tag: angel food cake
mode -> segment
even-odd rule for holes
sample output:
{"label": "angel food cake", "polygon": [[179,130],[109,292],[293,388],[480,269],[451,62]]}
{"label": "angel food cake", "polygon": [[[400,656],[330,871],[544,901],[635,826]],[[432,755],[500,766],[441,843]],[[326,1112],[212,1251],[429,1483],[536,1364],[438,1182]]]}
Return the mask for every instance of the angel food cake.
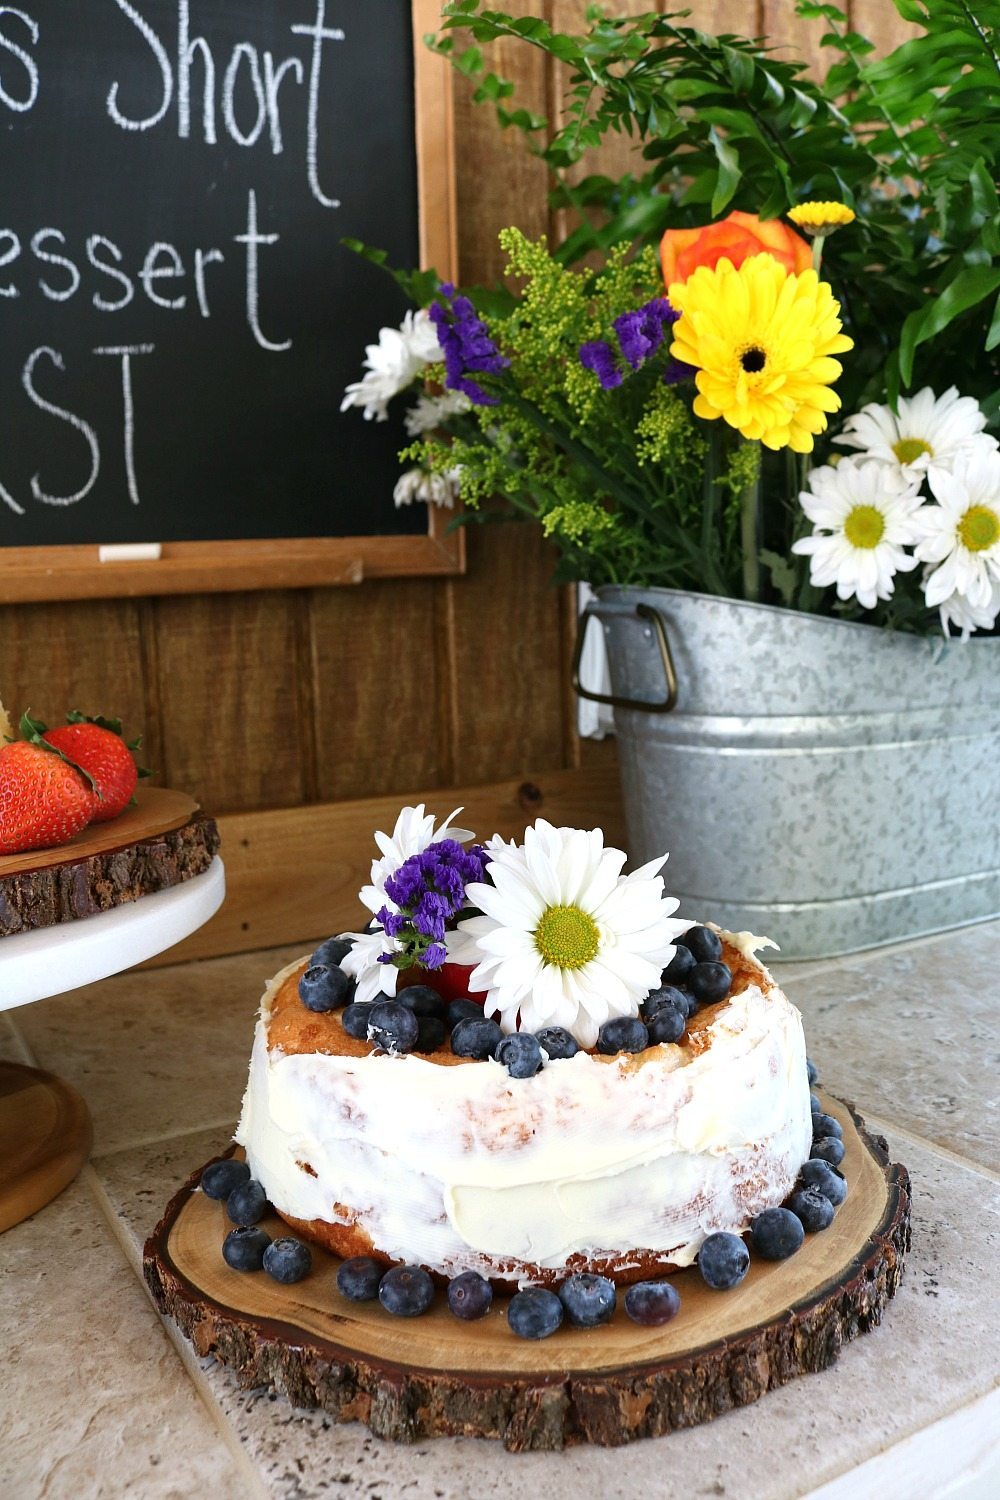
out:
{"label": "angel food cake", "polygon": [[341,1256],[410,1263],[447,1279],[473,1270],[500,1287],[554,1286],[580,1270],[628,1283],[690,1265],[710,1234],[744,1231],[757,1216],[789,1198],[814,1134],[801,1017],[754,954],[763,941],[677,921],[656,864],[623,876],[624,854],[604,847],[601,832],[553,828],[540,819],[521,846],[498,839],[465,849],[470,835],[426,817],[422,808],[404,810],[392,836],[377,835],[381,852],[361,898],[375,917],[368,931],[333,940],[273,978],[263,997],[237,1139],[273,1208],[300,1233]]}

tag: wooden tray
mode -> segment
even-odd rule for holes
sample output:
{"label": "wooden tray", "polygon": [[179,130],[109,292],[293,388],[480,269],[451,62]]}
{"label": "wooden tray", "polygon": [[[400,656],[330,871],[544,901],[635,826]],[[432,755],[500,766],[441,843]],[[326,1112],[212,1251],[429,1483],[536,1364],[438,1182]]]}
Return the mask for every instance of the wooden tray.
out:
{"label": "wooden tray", "polygon": [[[640,1328],[625,1316],[621,1297],[612,1323],[591,1331],[564,1327],[543,1342],[522,1342],[507,1329],[502,1296],[485,1319],[465,1324],[451,1316],[442,1292],[427,1316],[412,1320],[392,1318],[376,1303],[348,1303],[336,1290],[337,1259],[314,1247],[312,1272],[298,1285],[283,1287],[265,1275],[232,1271],[221,1258],[221,1243],[230,1226],[222,1206],[196,1190],[201,1167],[172,1200],[144,1248],[144,1272],[159,1310],[171,1316],[202,1356],[209,1353],[234,1369],[242,1386],[271,1385],[301,1407],[319,1406],[341,1421],[362,1420],[377,1436],[409,1441],[447,1433],[500,1438],[509,1450],[554,1449],[582,1441],[612,1446],[703,1422],[794,1378],[833,1364],[842,1344],[876,1325],[899,1282],[909,1241],[910,1182],[905,1167],[889,1163],[885,1140],[869,1135],[851,1108],[823,1094],[824,1107],[843,1125],[849,1194],[829,1230],[810,1236],[795,1257],[777,1264],[754,1259],[745,1282],[729,1293],[711,1292],[693,1267],[675,1277],[682,1308],[674,1321],[660,1329]],[[289,1232],[280,1219],[270,1215],[262,1224],[274,1237]]]}

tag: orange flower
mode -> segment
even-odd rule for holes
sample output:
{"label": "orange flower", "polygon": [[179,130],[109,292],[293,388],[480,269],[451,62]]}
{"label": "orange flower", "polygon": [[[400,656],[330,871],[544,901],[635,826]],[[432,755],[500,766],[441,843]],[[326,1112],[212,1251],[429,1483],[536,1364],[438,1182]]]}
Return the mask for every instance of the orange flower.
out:
{"label": "orange flower", "polygon": [[761,221],[757,215],[735,210],[722,220],[699,229],[667,230],[661,240],[661,260],[665,285],[686,281],[695,270],[702,266],[714,269],[721,258],[726,257],[737,270],[748,257],[765,252],[770,253],[790,274],[804,271],[812,265],[812,250],[808,243],[780,220]]}

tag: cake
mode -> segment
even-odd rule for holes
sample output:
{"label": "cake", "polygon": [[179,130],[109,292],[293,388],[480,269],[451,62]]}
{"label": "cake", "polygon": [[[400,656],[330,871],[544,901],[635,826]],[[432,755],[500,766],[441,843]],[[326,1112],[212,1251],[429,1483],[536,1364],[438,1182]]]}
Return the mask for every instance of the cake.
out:
{"label": "cake", "polygon": [[[813,1131],[801,1017],[755,954],[765,940],[719,931],[709,968],[729,970],[726,994],[690,1012],[678,1041],[655,1042],[655,1003],[682,1004],[660,984],[672,979],[686,935],[711,931],[676,919],[653,866],[621,877],[625,855],[605,849],[597,831],[553,830],[540,821],[522,849],[495,839],[483,849],[483,880],[465,880],[461,904],[444,922],[443,952],[459,961],[479,951],[480,964],[467,970],[469,997],[502,1022],[502,1032],[553,1037],[558,1030],[576,1035],[574,1056],[541,1055],[531,1076],[512,1076],[504,1054],[464,1057],[455,1039],[423,1052],[357,1027],[358,1006],[405,1007],[411,982],[391,1001],[395,978],[435,983],[435,969],[407,973],[407,962],[439,939],[421,929],[420,908],[399,873],[437,847],[420,809],[407,809],[416,855],[384,835],[363,899],[376,916],[374,931],[344,936],[354,1009],[310,1009],[299,995],[304,976],[324,967],[305,958],[286,967],[268,984],[261,1005],[237,1139],[275,1211],[297,1232],[337,1255],[418,1264],[440,1279],[475,1270],[499,1287],[556,1286],[576,1271],[591,1271],[625,1284],[691,1265],[706,1237],[716,1231],[744,1232],[758,1213],[785,1202],[809,1153]],[[603,903],[593,905],[609,999],[606,1018],[585,984],[590,958],[561,971],[562,990],[537,980],[504,993],[505,971],[496,953],[514,951],[520,936],[497,937],[502,900],[524,909],[524,889],[514,890],[516,870],[538,869],[547,846],[552,870],[580,888],[579,859],[587,851]],[[559,912],[562,936],[587,935],[587,897],[568,903],[555,891],[541,921],[529,913],[539,947],[546,917]],[[545,1033],[546,1010],[559,1024]]]}

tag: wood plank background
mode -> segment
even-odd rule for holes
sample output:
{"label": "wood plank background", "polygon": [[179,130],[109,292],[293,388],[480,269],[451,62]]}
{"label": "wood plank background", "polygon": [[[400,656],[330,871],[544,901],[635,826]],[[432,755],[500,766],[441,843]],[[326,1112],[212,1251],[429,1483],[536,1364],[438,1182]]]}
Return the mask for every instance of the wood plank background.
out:
{"label": "wood plank background", "polygon": [[[578,744],[568,668],[574,625],[571,597],[549,583],[555,555],[531,527],[470,527],[465,578],[370,581],[347,587],[0,606],[0,693],[13,711],[29,707],[51,723],[71,707],[121,714],[130,730],[145,730],[145,760],[161,783],[187,791],[224,820],[231,879],[228,907],[190,949],[203,954],[317,937],[345,920],[342,877],[324,872],[328,839],[365,838],[355,815],[391,817],[392,805],[414,789],[481,788],[476,804],[481,832],[532,818],[537,804],[511,788],[550,785],[559,810],[620,830],[612,746]],[[460,279],[490,281],[501,268],[496,232],[514,221],[530,234],[561,232],[546,206],[546,170],[512,132],[500,133],[490,109],[471,105],[469,86],[454,75]],[[798,21],[788,0],[692,0],[692,20],[706,30],[763,33],[816,59],[822,24]],[[562,78],[529,46],[501,45],[494,67],[519,82],[520,102],[553,120],[559,113]],[[886,50],[909,34],[889,0],[848,0],[852,24]],[[566,30],[582,25],[586,0],[522,0],[510,9],[545,17]],[[630,143],[615,140],[599,155],[600,170],[624,171]],[[651,0],[618,0],[618,13],[649,10]],[[297,904],[293,892],[307,870],[310,901]],[[274,910],[262,921],[259,907],[266,894]],[[441,812],[455,804],[443,792]]]}

